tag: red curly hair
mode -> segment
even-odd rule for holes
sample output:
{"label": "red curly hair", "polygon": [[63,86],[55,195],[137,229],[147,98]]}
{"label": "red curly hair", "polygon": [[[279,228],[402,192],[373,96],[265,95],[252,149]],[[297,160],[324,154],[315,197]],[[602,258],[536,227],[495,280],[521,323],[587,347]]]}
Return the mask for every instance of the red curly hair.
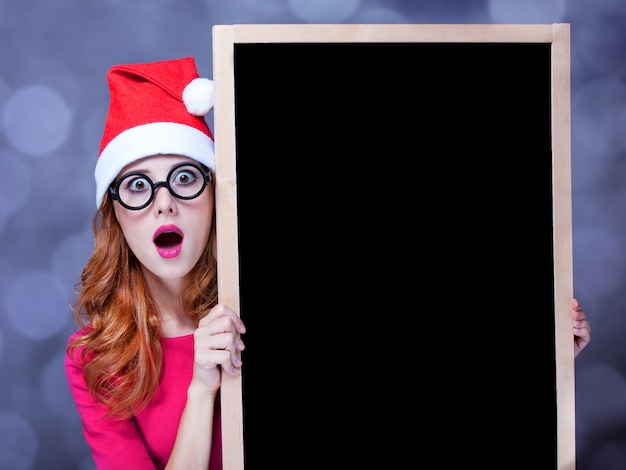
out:
{"label": "red curly hair", "polygon": [[[111,198],[107,193],[93,219],[92,226],[95,242],[93,254],[83,269],[80,280],[75,287],[76,301],[72,308],[82,333],[68,347],[68,354],[82,365],[84,378],[91,394],[109,409],[108,415],[125,419],[135,414],[146,406],[157,390],[162,367],[162,351],[159,339],[160,325],[158,308],[151,295],[143,274],[140,263],[129,248],[115,215]],[[217,302],[217,265],[215,251],[215,211],[211,210],[213,222],[208,242],[197,264],[184,278],[180,301],[187,316],[197,324]],[[80,348],[84,348],[81,354],[74,355]]]}

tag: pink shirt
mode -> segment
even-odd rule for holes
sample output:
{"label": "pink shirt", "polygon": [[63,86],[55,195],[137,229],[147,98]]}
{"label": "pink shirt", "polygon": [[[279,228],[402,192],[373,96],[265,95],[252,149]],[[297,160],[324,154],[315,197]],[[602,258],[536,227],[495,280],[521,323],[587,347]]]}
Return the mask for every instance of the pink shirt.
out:
{"label": "pink shirt", "polygon": [[[159,389],[146,408],[134,417],[123,421],[102,418],[106,410],[89,393],[82,375],[82,370],[69,357],[65,357],[65,367],[68,383],[82,421],[84,434],[91,451],[98,470],[144,470],[163,469],[172,451],[179,423],[186,401],[187,389],[192,377],[194,348],[193,334],[181,337],[161,339],[163,351],[163,373]],[[215,405],[213,438],[209,470],[222,470],[220,407],[218,398]]]}

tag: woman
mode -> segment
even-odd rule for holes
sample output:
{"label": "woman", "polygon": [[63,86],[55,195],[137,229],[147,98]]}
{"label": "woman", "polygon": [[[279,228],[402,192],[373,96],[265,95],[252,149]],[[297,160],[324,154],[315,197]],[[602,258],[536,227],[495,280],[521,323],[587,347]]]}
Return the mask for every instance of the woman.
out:
{"label": "woman", "polygon": [[[111,99],[95,173],[97,211],[94,221],[95,249],[81,276],[75,310],[80,329],[70,337],[65,362],[67,379],[83,423],[84,433],[98,469],[180,469],[200,468],[221,469],[221,450],[219,394],[222,373],[240,375],[244,325],[231,309],[217,303],[213,172],[215,168],[212,135],[203,117],[212,107],[212,83],[198,77],[193,59],[186,59],[111,67],[108,76]],[[571,306],[576,355],[589,343],[589,324],[575,299]]]}
{"label": "woman", "polygon": [[68,383],[83,423],[83,430],[98,469],[159,469],[222,468],[219,395],[222,373],[240,375],[243,323],[233,310],[217,302],[215,238],[213,137],[204,119],[213,105],[212,81],[198,77],[193,58],[113,67],[107,72],[111,99],[95,172],[97,210],[93,223],[95,248],[81,275],[74,310],[80,329],[69,338],[65,364]]}

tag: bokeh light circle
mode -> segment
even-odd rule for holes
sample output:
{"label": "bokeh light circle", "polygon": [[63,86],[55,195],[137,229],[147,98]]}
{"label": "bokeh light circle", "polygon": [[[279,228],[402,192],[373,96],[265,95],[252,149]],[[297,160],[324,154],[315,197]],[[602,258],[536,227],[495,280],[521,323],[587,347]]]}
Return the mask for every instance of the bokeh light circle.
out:
{"label": "bokeh light circle", "polygon": [[28,156],[40,157],[54,151],[65,142],[70,132],[72,119],[72,112],[61,96],[49,87],[44,85],[32,85],[17,90],[9,99],[2,116],[2,126],[9,142],[17,150]]}
{"label": "bokeh light circle", "polygon": [[58,333],[67,323],[71,315],[69,308],[69,294],[57,277],[48,272],[33,270],[19,275],[12,281],[7,290],[5,302],[7,319],[13,328],[27,338],[38,340],[50,337]]}

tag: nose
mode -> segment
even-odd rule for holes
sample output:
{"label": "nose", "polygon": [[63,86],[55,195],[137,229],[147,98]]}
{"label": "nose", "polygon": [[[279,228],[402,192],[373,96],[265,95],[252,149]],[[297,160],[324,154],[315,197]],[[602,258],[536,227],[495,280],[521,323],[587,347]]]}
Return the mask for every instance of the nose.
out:
{"label": "nose", "polygon": [[155,185],[154,190],[154,196],[153,207],[156,213],[171,212],[173,213],[175,210],[175,203],[173,195],[170,192],[165,182],[162,182]]}

